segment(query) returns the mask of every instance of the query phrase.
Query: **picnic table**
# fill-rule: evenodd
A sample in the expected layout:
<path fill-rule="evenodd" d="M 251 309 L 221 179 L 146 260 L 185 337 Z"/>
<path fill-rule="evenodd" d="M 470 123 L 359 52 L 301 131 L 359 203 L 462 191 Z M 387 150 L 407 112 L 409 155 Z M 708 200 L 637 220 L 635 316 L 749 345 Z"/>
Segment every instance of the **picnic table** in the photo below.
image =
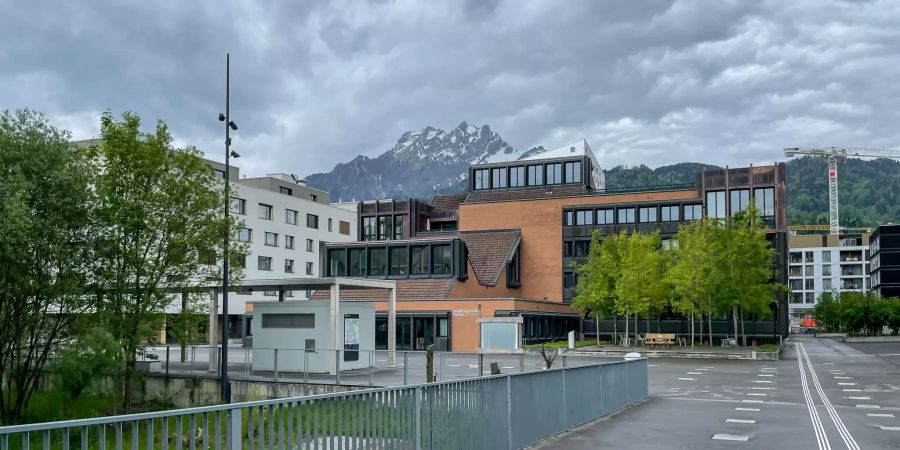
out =
<path fill-rule="evenodd" d="M 666 346 L 670 347 L 675 344 L 676 336 L 674 333 L 649 333 L 645 335 L 645 345 L 650 346 Z"/>

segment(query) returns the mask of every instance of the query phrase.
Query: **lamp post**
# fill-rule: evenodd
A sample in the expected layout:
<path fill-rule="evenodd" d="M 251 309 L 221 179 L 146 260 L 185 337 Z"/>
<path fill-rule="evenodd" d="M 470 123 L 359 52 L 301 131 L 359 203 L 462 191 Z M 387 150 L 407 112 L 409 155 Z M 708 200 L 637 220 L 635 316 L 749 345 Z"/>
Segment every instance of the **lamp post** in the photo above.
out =
<path fill-rule="evenodd" d="M 220 374 L 221 402 L 230 403 L 231 399 L 230 384 L 228 380 L 228 334 L 229 329 L 228 304 L 229 282 L 229 242 L 231 230 L 229 225 L 224 235 L 222 291 L 223 298 L 222 305 L 222 339 L 220 363 Z M 226 96 L 225 114 L 219 113 L 218 120 L 225 123 L 225 170 L 224 191 L 225 201 L 224 212 L 227 224 L 230 218 L 230 156 L 239 157 L 237 153 L 230 150 L 231 139 L 230 131 L 238 129 L 237 125 L 230 118 L 230 54 L 226 54 Z"/>

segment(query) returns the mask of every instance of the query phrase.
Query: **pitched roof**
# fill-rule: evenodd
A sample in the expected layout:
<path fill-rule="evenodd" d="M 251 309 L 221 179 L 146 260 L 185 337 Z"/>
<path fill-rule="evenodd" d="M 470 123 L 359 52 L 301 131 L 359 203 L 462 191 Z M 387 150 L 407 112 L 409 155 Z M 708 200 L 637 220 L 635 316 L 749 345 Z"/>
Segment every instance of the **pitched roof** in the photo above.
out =
<path fill-rule="evenodd" d="M 479 284 L 486 286 L 496 286 L 499 276 L 505 265 L 513 255 L 519 244 L 521 238 L 519 229 L 501 229 L 499 230 L 469 231 L 460 231 L 460 237 L 465 241 L 468 252 L 468 258 Z"/>
<path fill-rule="evenodd" d="M 566 186 L 539 186 L 505 190 L 495 190 L 473 191 L 469 193 L 466 199 L 463 203 L 478 203 L 529 200 L 553 198 L 574 197 L 581 195 L 584 191 L 582 185 L 568 185 Z"/>
<path fill-rule="evenodd" d="M 441 278 L 439 279 L 405 279 L 396 281 L 398 300 L 416 300 L 443 299 L 447 297 L 455 280 L 451 278 Z M 341 291 L 340 296 L 341 300 L 374 301 L 388 301 L 388 293 L 387 289 L 361 289 Z M 313 293 L 311 299 L 320 300 L 330 298 L 330 292 L 326 290 L 320 290 Z"/>
<path fill-rule="evenodd" d="M 442 210 L 457 210 L 460 204 L 465 200 L 467 193 L 463 193 L 461 194 L 439 195 L 435 195 L 432 199 L 430 203 L 433 209 Z"/>

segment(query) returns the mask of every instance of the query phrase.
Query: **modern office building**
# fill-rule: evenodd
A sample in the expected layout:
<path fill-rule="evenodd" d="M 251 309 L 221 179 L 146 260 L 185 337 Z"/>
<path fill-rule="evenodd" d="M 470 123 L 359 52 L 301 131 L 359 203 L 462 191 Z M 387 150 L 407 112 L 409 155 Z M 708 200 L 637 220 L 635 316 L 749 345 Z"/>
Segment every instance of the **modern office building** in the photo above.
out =
<path fill-rule="evenodd" d="M 871 254 L 870 265 L 871 286 L 882 298 L 900 297 L 900 225 L 891 224 L 880 226 L 873 232 L 869 242 L 869 246 Z"/>
<path fill-rule="evenodd" d="M 334 206 L 329 203 L 329 193 L 307 186 L 304 180 L 292 175 L 279 173 L 255 178 L 241 178 L 239 168 L 231 166 L 228 178 L 231 183 L 232 214 L 244 224 L 233 239 L 247 243 L 249 252 L 239 263 L 243 268 L 243 279 L 269 279 L 315 277 L 319 275 L 319 255 L 321 242 L 354 242 L 357 228 L 357 214 L 346 204 Z M 247 292 L 229 294 L 229 338 L 238 339 L 250 333 L 250 321 L 242 319 L 252 311 L 251 301 L 279 299 L 278 291 Z M 285 291 L 281 295 L 292 300 L 309 299 L 310 292 Z M 225 165 L 212 161 L 207 161 L 220 179 L 225 177 Z M 221 295 L 218 308 L 221 315 Z"/>
<path fill-rule="evenodd" d="M 746 208 L 754 198 L 770 229 L 768 234 L 777 252 L 774 263 L 780 282 L 787 283 L 787 226 L 784 164 L 700 172 L 693 184 L 614 190 L 605 189 L 599 166 L 586 143 L 582 146 L 569 146 L 519 161 L 471 166 L 469 173 L 469 188 L 467 194 L 434 197 L 430 204 L 419 200 L 361 203 L 358 210 L 360 243 L 330 243 L 323 245 L 321 265 L 323 276 L 357 276 L 398 280 L 397 349 L 423 349 L 431 343 L 455 351 L 474 351 L 478 343 L 477 317 L 522 316 L 525 324 L 524 338 L 531 341 L 565 338 L 566 332 L 581 329 L 582 320 L 570 304 L 576 279 L 569 263 L 584 261 L 594 228 L 607 235 L 623 230 L 660 231 L 669 244 L 679 224 L 709 216 L 723 218 Z M 788 333 L 787 297 L 781 296 L 770 319 L 745 321 L 746 333 L 771 337 Z M 355 291 L 352 299 L 376 301 L 376 346 L 386 348 L 386 300 L 376 292 Z M 686 332 L 685 323 L 679 316 L 663 323 L 664 332 Z M 600 323 L 600 332 L 612 332 L 612 323 Z"/>
<path fill-rule="evenodd" d="M 828 292 L 837 295 L 843 292 L 864 292 L 872 287 L 869 280 L 869 252 L 870 238 L 869 233 L 849 233 L 840 235 L 823 234 L 791 235 L 788 240 L 789 249 L 788 268 L 789 287 L 791 291 L 789 305 L 791 317 L 797 321 L 803 314 L 810 313 L 823 293 Z"/>

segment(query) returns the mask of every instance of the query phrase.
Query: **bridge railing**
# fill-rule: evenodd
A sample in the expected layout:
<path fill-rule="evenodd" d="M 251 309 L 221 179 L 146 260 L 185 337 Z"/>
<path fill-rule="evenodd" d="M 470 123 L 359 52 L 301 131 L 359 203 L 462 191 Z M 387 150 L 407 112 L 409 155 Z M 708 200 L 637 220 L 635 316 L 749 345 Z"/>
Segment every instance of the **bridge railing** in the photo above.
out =
<path fill-rule="evenodd" d="M 106 417 L 0 427 L 0 450 L 40 448 L 45 449 L 190 449 L 376 449 L 510 449 L 523 447 L 638 402 L 647 397 L 648 389 L 646 359 L 601 364 L 397 387 L 360 390 L 348 392 Z"/>

